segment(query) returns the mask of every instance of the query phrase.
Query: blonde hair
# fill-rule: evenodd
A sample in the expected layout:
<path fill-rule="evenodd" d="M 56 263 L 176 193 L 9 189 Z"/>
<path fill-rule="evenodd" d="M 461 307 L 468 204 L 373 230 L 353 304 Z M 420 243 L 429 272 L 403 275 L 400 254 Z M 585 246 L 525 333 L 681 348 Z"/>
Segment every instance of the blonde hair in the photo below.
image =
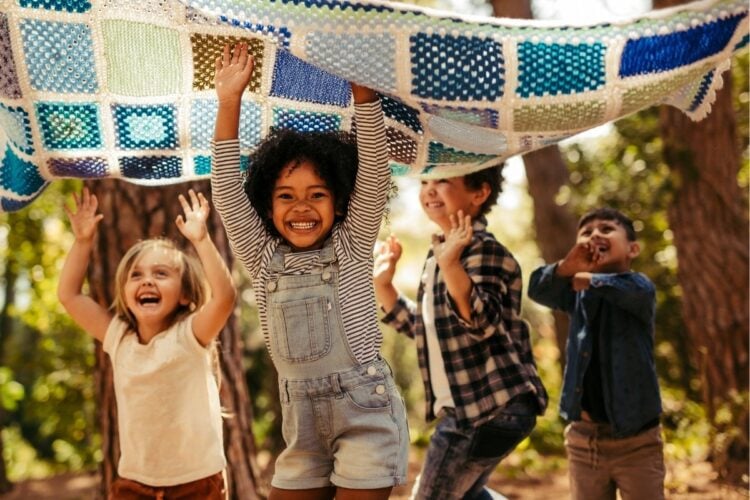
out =
<path fill-rule="evenodd" d="M 186 305 L 178 304 L 176 312 L 172 317 L 170 327 L 202 307 L 207 301 L 210 295 L 210 291 L 203 268 L 197 258 L 188 254 L 176 246 L 172 240 L 165 238 L 153 238 L 140 241 L 131 247 L 120 260 L 115 275 L 115 298 L 111 306 L 117 317 L 126 322 L 133 333 L 138 331 L 137 321 L 127 306 L 124 294 L 124 288 L 131 270 L 142 254 L 148 250 L 161 248 L 173 254 L 177 263 L 181 277 L 181 295 L 189 301 Z M 221 375 L 218 348 L 218 343 L 215 339 L 210 345 L 212 366 L 218 387 L 221 388 Z"/>

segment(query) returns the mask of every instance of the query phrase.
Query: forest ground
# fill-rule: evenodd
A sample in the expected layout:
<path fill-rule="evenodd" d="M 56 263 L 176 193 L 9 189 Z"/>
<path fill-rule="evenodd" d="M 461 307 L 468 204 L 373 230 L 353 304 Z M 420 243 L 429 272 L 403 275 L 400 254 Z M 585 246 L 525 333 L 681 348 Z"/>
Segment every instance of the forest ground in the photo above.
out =
<path fill-rule="evenodd" d="M 709 463 L 700 462 L 691 465 L 679 464 L 667 464 L 668 469 L 667 482 L 668 487 L 667 498 L 674 500 L 742 500 L 750 498 L 747 489 L 738 489 L 719 483 Z M 4 500 L 92 500 L 99 479 L 96 473 L 66 474 L 45 479 L 27 481 L 16 484 L 13 492 L 0 496 Z M 509 478 L 504 478 L 498 473 L 493 476 L 490 485 L 511 500 L 519 499 L 540 500 L 565 500 L 569 498 L 569 492 L 567 480 L 567 470 L 561 469 L 544 475 Z M 406 500 L 421 463 L 416 458 L 410 462 L 409 471 L 410 484 L 394 489 L 391 500 Z"/>

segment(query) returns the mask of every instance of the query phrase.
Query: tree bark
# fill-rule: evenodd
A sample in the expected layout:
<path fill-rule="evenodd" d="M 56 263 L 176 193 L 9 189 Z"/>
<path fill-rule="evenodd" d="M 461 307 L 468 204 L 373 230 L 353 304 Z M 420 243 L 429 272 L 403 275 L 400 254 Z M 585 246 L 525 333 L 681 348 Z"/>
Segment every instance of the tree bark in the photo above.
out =
<path fill-rule="evenodd" d="M 535 237 L 545 262 L 556 262 L 564 257 L 575 242 L 576 226 L 576 219 L 566 204 L 558 204 L 556 199 L 561 187 L 568 183 L 569 176 L 568 169 L 558 146 L 554 145 L 528 153 L 523 156 L 529 193 L 533 201 Z M 496 17 L 531 19 L 532 15 L 530 0 L 492 0 L 493 12 Z M 553 311 L 557 345 L 560 352 L 560 365 L 563 372 L 565 365 L 565 348 L 567 340 L 569 323 L 567 314 L 559 311 Z"/>
<path fill-rule="evenodd" d="M 108 307 L 114 298 L 113 289 L 116 267 L 125 251 L 139 240 L 159 236 L 171 238 L 184 248 L 190 247 L 173 222 L 182 211 L 176 197 L 190 188 L 203 192 L 210 199 L 210 184 L 202 182 L 157 188 L 146 188 L 115 180 L 98 180 L 86 184 L 98 198 L 100 211 L 105 217 L 101 224 L 88 275 L 90 293 L 101 304 Z M 242 342 L 233 316 L 220 334 L 221 396 L 222 405 L 229 417 L 224 420 L 225 451 L 228 463 L 227 480 L 229 498 L 251 499 L 260 498 L 259 471 L 255 460 L 256 452 L 252 432 L 252 411 L 242 363 Z M 116 474 L 120 451 L 116 408 L 111 367 L 107 356 L 96 342 L 96 383 L 100 412 L 100 421 L 104 456 L 101 468 L 102 479 L 100 496 L 105 499 Z M 208 226 L 215 244 L 228 263 L 232 261 L 231 251 L 217 213 L 212 209 Z"/>
<path fill-rule="evenodd" d="M 730 73 L 724 73 L 724 89 L 718 92 L 711 114 L 701 122 L 693 122 L 677 109 L 662 107 L 660 117 L 665 159 L 674 177 L 677 188 L 668 215 L 678 256 L 678 278 L 683 291 L 682 306 L 686 332 L 691 348 L 691 357 L 701 373 L 701 391 L 704 402 L 718 432 L 725 435 L 713 441 L 713 465 L 722 478 L 738 483 L 748 468 L 748 329 L 750 325 L 748 306 L 748 205 L 737 181 L 740 164 L 740 149 L 731 92 L 732 82 Z M 717 412 L 722 407 L 729 410 L 734 418 L 731 423 L 716 421 Z M 685 3 L 677 0 L 657 0 L 654 7 L 665 7 Z"/>
<path fill-rule="evenodd" d="M 10 482 L 8 478 L 4 458 L 3 460 L 4 452 L 4 446 L 2 436 L 2 431 L 3 427 L 0 425 L 0 495 L 10 492 L 13 488 L 13 483 Z M 0 410 L 0 415 L 2 412 Z"/>

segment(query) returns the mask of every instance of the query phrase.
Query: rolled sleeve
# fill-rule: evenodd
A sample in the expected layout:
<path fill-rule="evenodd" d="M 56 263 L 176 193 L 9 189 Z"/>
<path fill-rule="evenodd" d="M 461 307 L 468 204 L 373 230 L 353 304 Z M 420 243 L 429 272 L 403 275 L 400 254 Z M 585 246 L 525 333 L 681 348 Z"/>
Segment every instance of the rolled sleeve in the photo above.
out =
<path fill-rule="evenodd" d="M 411 338 L 414 338 L 414 323 L 416 307 L 414 303 L 410 301 L 403 295 L 399 295 L 394 307 L 382 317 L 381 321 L 401 333 L 406 335 Z"/>

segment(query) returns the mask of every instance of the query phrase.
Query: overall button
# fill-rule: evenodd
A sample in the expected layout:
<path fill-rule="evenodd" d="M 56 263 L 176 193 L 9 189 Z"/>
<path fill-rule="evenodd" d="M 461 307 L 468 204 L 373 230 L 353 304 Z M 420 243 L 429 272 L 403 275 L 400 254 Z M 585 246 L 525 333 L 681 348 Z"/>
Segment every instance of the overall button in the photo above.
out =
<path fill-rule="evenodd" d="M 386 390 L 384 385 L 377 385 L 375 389 L 376 393 L 381 395 L 385 393 L 385 389 Z"/>
<path fill-rule="evenodd" d="M 277 285 L 276 282 L 272 281 L 267 284 L 267 290 L 272 292 L 276 290 Z"/>
<path fill-rule="evenodd" d="M 325 281 L 329 281 L 331 278 L 331 272 L 329 271 L 324 271 L 322 274 L 322 279 Z"/>
<path fill-rule="evenodd" d="M 375 375 L 377 373 L 377 369 L 373 366 L 369 366 L 367 369 L 367 374 L 373 376 L 371 375 Z"/>

